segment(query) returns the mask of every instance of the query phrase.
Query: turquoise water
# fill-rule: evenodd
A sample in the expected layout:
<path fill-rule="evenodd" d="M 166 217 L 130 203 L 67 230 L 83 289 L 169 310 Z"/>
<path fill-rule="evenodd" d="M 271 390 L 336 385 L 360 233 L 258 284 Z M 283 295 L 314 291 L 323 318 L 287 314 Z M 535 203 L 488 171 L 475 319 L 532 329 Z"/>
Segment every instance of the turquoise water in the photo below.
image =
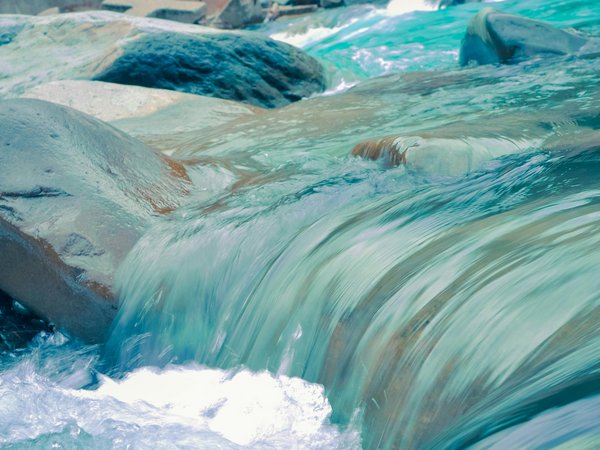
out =
<path fill-rule="evenodd" d="M 471 3 L 438 11 L 426 11 L 431 8 L 425 1 L 394 0 L 388 6 L 358 5 L 342 9 L 325 10 L 317 14 L 299 19 L 275 21 L 258 29 L 272 37 L 298 45 L 310 54 L 324 62 L 329 71 L 332 85 L 336 85 L 343 79 L 346 83 L 391 73 L 422 70 L 442 70 L 455 68 L 458 61 L 458 45 L 472 16 L 484 6 L 490 6 L 505 12 L 547 21 L 561 28 L 575 28 L 585 33 L 600 35 L 600 5 L 597 1 L 581 0 L 553 0 L 547 1 L 529 0 L 499 1 L 486 4 Z M 413 8 L 419 10 L 402 14 L 397 13 Z"/>
<path fill-rule="evenodd" d="M 357 6 L 260 26 L 258 31 L 298 44 L 327 65 L 331 90 L 323 95 L 203 131 L 163 136 L 150 141 L 188 163 L 199 191 L 182 207 L 146 233 L 119 270 L 117 284 L 122 306 L 106 348 L 86 347 L 56 334 L 42 334 L 26 349 L 2 355 L 0 379 L 0 445 L 12 448 L 45 448 L 56 442 L 66 448 L 180 447 L 185 448 L 597 448 L 600 443 L 600 251 L 600 130 L 600 60 L 564 58 L 530 61 L 517 66 L 457 68 L 458 47 L 468 20 L 483 5 L 471 4 L 442 11 L 418 11 L 401 14 L 399 4 L 387 7 Z M 600 35 L 600 3 L 587 1 L 514 1 L 494 3 L 494 7 Z M 404 152 L 405 162 L 397 167 L 384 158 L 374 161 L 351 156 L 352 148 L 366 141 Z M 412 9 L 428 8 L 417 2 Z"/>

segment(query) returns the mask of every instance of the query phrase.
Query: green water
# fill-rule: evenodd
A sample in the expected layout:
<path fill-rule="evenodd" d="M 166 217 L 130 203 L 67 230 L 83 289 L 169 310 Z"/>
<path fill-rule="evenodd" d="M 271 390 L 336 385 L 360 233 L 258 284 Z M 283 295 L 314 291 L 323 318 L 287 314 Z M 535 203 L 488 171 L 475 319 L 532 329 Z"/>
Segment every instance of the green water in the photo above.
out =
<path fill-rule="evenodd" d="M 597 324 L 600 312 L 600 191 L 597 143 L 600 135 L 599 60 L 566 58 L 530 61 L 517 66 L 457 69 L 458 46 L 467 21 L 482 5 L 392 17 L 367 5 L 263 26 L 260 30 L 279 37 L 335 27 L 343 28 L 304 47 L 328 65 L 332 88 L 342 80 L 360 83 L 347 91 L 306 100 L 281 110 L 266 112 L 202 134 L 179 134 L 170 140 L 176 157 L 199 162 L 198 179 L 210 168 L 226 171 L 235 182 L 213 197 L 194 200 L 145 236 L 120 270 L 119 287 L 124 303 L 111 341 L 112 354 L 125 370 L 142 365 L 195 360 L 218 368 L 244 367 L 295 376 L 324 385 L 337 424 L 360 428 L 364 448 L 460 448 L 513 442 L 513 446 L 548 448 L 563 444 L 593 448 L 598 439 L 600 344 Z M 526 2 L 499 2 L 496 7 L 592 33 L 599 31 L 600 6 L 595 2 Z M 392 136 L 408 151 L 407 164 L 394 168 L 381 161 L 366 161 L 349 156 L 358 142 Z M 583 417 L 558 431 L 553 423 L 569 413 L 553 408 L 566 408 Z"/>
<path fill-rule="evenodd" d="M 323 61 L 329 70 L 332 84 L 336 85 L 342 78 L 347 82 L 365 79 L 389 73 L 422 70 L 448 70 L 457 66 L 459 43 L 463 36 L 468 22 L 482 7 L 489 6 L 510 13 L 546 21 L 562 28 L 574 28 L 582 32 L 596 35 L 600 34 L 600 4 L 592 0 L 555 1 L 529 0 L 502 1 L 485 4 L 471 3 L 439 11 L 417 11 L 396 16 L 396 12 L 401 6 L 408 10 L 411 4 L 417 9 L 428 8 L 425 2 L 405 0 L 398 0 L 387 6 L 358 5 L 347 8 L 325 11 L 299 19 L 277 21 L 260 27 L 259 31 L 299 44 L 305 51 Z"/>

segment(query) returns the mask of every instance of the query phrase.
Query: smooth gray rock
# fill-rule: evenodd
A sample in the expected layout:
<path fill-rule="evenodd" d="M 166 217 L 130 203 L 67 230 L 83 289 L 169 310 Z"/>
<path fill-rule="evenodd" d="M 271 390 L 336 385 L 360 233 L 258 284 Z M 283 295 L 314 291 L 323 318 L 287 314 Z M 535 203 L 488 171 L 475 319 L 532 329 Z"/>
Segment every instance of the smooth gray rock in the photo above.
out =
<path fill-rule="evenodd" d="M 502 13 L 491 8 L 484 8 L 470 21 L 461 45 L 459 61 L 463 66 L 473 62 L 480 64 L 512 63 L 521 61 L 537 55 L 563 55 L 577 53 L 588 43 L 588 39 L 572 32 L 558 29 L 547 23 L 518 16 Z"/>
<path fill-rule="evenodd" d="M 58 328 L 88 341 L 102 341 L 118 306 L 112 290 L 112 280 L 116 268 L 150 223 L 157 217 L 177 207 L 187 194 L 191 183 L 183 166 L 114 128 L 78 111 L 48 102 L 31 99 L 14 99 L 0 102 L 0 165 L 2 172 L 0 179 L 0 289 L 38 315 L 56 324 Z"/>
<path fill-rule="evenodd" d="M 253 115 L 263 110 L 249 105 L 211 97 L 201 96 L 165 90 L 123 85 L 96 81 L 66 80 L 46 83 L 35 87 L 24 93 L 22 97 L 40 99 L 67 106 L 90 115 L 100 120 L 107 122 L 133 136 L 140 138 L 167 134 L 206 130 L 246 116 Z"/>
<path fill-rule="evenodd" d="M 103 11 L 42 17 L 26 16 L 0 16 L 0 29 L 8 30 L 6 36 L 0 35 L 0 62 L 0 97 L 16 97 L 37 85 L 51 81 L 70 79 L 86 79 L 172 90 L 239 101 L 258 106 L 272 107 L 284 105 L 323 90 L 325 86 L 324 69 L 315 59 L 290 45 L 274 41 L 257 33 L 228 31 L 156 19 L 137 17 Z"/>
<path fill-rule="evenodd" d="M 51 8 L 58 8 L 60 12 L 78 11 L 100 9 L 102 0 L 0 0 L 0 14 L 23 14 L 36 15 Z"/>

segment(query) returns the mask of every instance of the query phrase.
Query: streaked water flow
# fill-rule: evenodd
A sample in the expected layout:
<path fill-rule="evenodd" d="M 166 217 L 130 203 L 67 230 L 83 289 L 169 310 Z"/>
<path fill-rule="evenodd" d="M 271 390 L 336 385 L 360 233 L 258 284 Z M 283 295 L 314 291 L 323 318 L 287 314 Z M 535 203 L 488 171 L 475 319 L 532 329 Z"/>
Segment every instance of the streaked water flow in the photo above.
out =
<path fill-rule="evenodd" d="M 148 140 L 191 164 L 190 175 L 204 190 L 147 232 L 119 270 L 117 285 L 122 305 L 107 348 L 89 348 L 55 334 L 41 334 L 27 349 L 3 354 L 0 364 L 0 444 L 9 448 L 81 447 L 286 448 L 597 448 L 600 441 L 600 177 L 600 95 L 599 58 L 535 60 L 517 66 L 457 68 L 458 47 L 468 20 L 482 5 L 470 4 L 435 12 L 424 3 L 394 2 L 388 6 L 353 6 L 259 26 L 258 30 L 304 48 L 327 66 L 331 89 L 323 95 L 197 133 L 180 133 Z M 494 7 L 600 35 L 600 3 L 580 0 L 499 1 Z M 351 157 L 352 148 L 364 142 L 403 154 L 402 165 Z"/>
<path fill-rule="evenodd" d="M 600 334 L 597 329 L 600 283 L 597 274 L 600 239 L 600 187 L 593 173 L 600 168 L 598 156 L 565 158 L 539 154 L 493 162 L 485 170 L 460 179 L 426 180 L 402 172 L 330 179 L 272 205 L 207 214 L 201 211 L 181 211 L 181 216 L 148 234 L 128 259 L 120 284 L 126 303 L 113 339 L 125 366 L 195 360 L 217 367 L 246 367 L 297 376 L 325 385 L 337 422 L 347 425 L 358 410 L 363 416 L 363 437 L 366 447 L 461 447 L 548 409 L 597 392 Z M 120 348 L 127 336 L 136 336 Z"/>

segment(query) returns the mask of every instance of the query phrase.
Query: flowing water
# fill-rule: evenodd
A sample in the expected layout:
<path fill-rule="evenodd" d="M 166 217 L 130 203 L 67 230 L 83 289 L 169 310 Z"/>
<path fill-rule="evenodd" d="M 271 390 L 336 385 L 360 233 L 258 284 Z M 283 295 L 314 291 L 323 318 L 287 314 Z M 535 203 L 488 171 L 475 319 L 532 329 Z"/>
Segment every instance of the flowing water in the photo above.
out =
<path fill-rule="evenodd" d="M 202 188 L 187 204 L 148 231 L 121 266 L 116 283 L 123 304 L 106 347 L 85 347 L 56 333 L 41 332 L 27 348 L 5 350 L 0 359 L 0 445 L 9 448 L 419 448 L 598 448 L 600 444 L 600 169 L 600 58 L 535 60 L 516 66 L 457 69 L 458 48 L 468 20 L 483 5 L 469 4 L 436 12 L 425 3 L 395 0 L 387 6 L 354 6 L 264 25 L 257 30 L 299 46 L 326 64 L 331 89 L 324 95 L 198 133 L 186 132 L 149 140 L 192 165 L 192 178 Z M 600 35 L 600 2 L 527 0 L 499 2 L 494 7 Z M 356 143 L 389 139 L 403 152 L 406 162 L 397 167 L 390 158 L 372 161 L 349 156 Z"/>

